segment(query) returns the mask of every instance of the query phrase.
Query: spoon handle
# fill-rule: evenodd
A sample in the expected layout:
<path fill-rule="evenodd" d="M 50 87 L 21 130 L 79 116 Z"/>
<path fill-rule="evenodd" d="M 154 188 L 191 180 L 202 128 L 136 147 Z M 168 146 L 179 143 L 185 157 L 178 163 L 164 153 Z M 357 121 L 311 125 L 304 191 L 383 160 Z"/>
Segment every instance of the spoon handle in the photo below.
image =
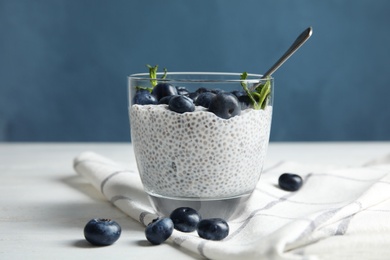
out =
<path fill-rule="evenodd" d="M 312 27 L 309 27 L 301 33 L 286 52 L 281 57 L 262 77 L 262 79 L 266 78 L 267 77 L 274 73 L 280 66 L 298 50 L 310 37 L 312 34 Z"/>

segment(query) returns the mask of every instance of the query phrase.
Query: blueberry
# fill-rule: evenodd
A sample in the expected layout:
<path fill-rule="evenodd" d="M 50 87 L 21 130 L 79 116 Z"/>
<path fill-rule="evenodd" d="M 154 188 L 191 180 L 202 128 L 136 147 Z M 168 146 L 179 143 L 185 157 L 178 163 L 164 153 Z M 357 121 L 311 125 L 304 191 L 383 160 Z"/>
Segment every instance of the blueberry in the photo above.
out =
<path fill-rule="evenodd" d="M 224 93 L 224 91 L 220 89 L 213 89 L 211 90 L 210 91 L 210 92 L 215 94 Z"/>
<path fill-rule="evenodd" d="M 238 100 L 240 104 L 241 108 L 241 110 L 244 110 L 250 107 L 252 103 L 252 102 L 248 95 L 244 94 L 244 95 L 238 97 Z"/>
<path fill-rule="evenodd" d="M 191 232 L 195 230 L 196 230 L 198 224 L 201 219 L 201 217 L 199 213 L 194 209 L 187 207 L 181 207 L 176 209 L 171 213 L 170 217 L 172 220 L 174 224 L 174 228 L 180 231 L 185 232 Z"/>
<path fill-rule="evenodd" d="M 242 96 L 246 95 L 246 92 L 242 90 L 233 90 L 235 91 L 230 92 L 238 98 Z"/>
<path fill-rule="evenodd" d="M 89 242 L 94 245 L 101 246 L 105 246 L 113 244 L 114 242 L 118 240 L 121 234 L 121 228 L 118 223 L 112 220 L 108 219 L 103 219 L 97 218 L 89 221 L 86 225 L 84 229 L 84 233 L 85 239 Z"/>
<path fill-rule="evenodd" d="M 279 177 L 278 182 L 278 183 L 281 189 L 288 191 L 296 191 L 300 189 L 303 183 L 303 181 L 301 177 L 299 175 L 290 173 L 284 173 Z"/>
<path fill-rule="evenodd" d="M 193 100 L 194 104 L 196 102 L 199 95 L 200 94 L 196 92 L 192 92 L 188 94 L 188 97 Z"/>
<path fill-rule="evenodd" d="M 205 219 L 200 221 L 197 228 L 198 235 L 202 238 L 209 240 L 221 240 L 227 237 L 229 233 L 229 227 L 226 221 L 222 219 L 218 218 L 214 218 L 210 219 Z"/>
<path fill-rule="evenodd" d="M 194 103 L 197 105 L 199 105 L 208 108 L 212 99 L 212 98 L 216 96 L 216 94 L 211 92 L 204 92 L 200 94 L 199 95 Z"/>
<path fill-rule="evenodd" d="M 195 91 L 195 92 L 199 94 L 206 92 L 210 92 L 210 90 L 206 88 L 202 87 L 201 87 L 199 88 Z"/>
<path fill-rule="evenodd" d="M 166 96 L 177 95 L 178 93 L 176 87 L 173 86 L 173 85 L 166 83 L 158 83 L 153 89 L 151 93 L 153 95 L 159 100 L 164 97 Z"/>
<path fill-rule="evenodd" d="M 237 115 L 240 115 L 241 111 L 241 107 L 237 98 L 237 97 L 232 94 L 228 93 L 218 93 L 211 101 L 209 107 L 209 111 L 212 112 L 219 117 L 223 118 L 224 119 L 228 119 Z"/>
<path fill-rule="evenodd" d="M 179 113 L 192 112 L 195 110 L 195 106 L 193 102 L 189 97 L 177 95 L 177 96 L 172 97 L 169 102 L 169 109 L 175 112 Z"/>
<path fill-rule="evenodd" d="M 148 241 L 154 245 L 158 245 L 162 243 L 170 237 L 172 233 L 174 228 L 174 224 L 170 218 L 162 218 L 160 219 L 158 218 L 154 220 L 149 224 L 148 224 L 145 230 L 145 235 Z"/>
<path fill-rule="evenodd" d="M 180 86 L 176 86 L 177 91 L 178 95 L 183 95 L 188 96 L 190 92 L 184 87 Z"/>
<path fill-rule="evenodd" d="M 134 104 L 144 105 L 151 104 L 157 104 L 158 102 L 158 101 L 155 96 L 154 96 L 147 90 L 138 90 L 135 95 L 133 101 Z"/>
<path fill-rule="evenodd" d="M 162 98 L 158 101 L 158 104 L 166 104 L 168 105 L 170 101 L 171 98 L 176 96 L 178 95 L 172 95 L 170 96 L 166 96 Z"/>

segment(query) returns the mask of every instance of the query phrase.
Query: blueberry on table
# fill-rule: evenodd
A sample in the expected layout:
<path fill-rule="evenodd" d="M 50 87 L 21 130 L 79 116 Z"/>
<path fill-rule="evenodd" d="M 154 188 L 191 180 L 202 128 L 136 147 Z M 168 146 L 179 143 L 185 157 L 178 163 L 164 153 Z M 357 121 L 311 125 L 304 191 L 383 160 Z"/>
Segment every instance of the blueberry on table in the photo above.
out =
<path fill-rule="evenodd" d="M 158 101 L 155 96 L 153 96 L 148 90 L 140 89 L 142 90 L 138 90 L 135 95 L 133 101 L 134 104 L 144 105 L 153 104 L 158 104 Z"/>
<path fill-rule="evenodd" d="M 121 229 L 120 225 L 116 222 L 110 219 L 105 219 L 97 218 L 89 221 L 86 225 L 84 229 L 84 233 L 85 239 L 89 242 L 94 245 L 101 246 L 105 246 L 113 244 L 114 242 L 118 240 L 121 234 Z"/>
<path fill-rule="evenodd" d="M 172 97 L 169 102 L 169 109 L 175 112 L 179 113 L 192 112 L 195 110 L 195 106 L 193 102 L 189 97 L 185 96 L 184 96 L 179 95 Z"/>
<path fill-rule="evenodd" d="M 153 95 L 159 100 L 165 96 L 178 95 L 177 89 L 173 85 L 166 83 L 158 83 L 153 89 L 151 93 Z"/>
<path fill-rule="evenodd" d="M 212 98 L 216 96 L 216 94 L 211 92 L 204 92 L 200 94 L 199 95 L 194 103 L 197 105 L 202 106 L 206 108 L 208 108 L 212 99 Z"/>
<path fill-rule="evenodd" d="M 213 98 L 212 99 L 209 106 L 209 111 L 212 112 L 219 117 L 223 118 L 224 119 L 228 119 L 237 115 L 241 115 L 241 106 L 238 101 L 237 97 L 230 93 L 219 93 Z"/>
<path fill-rule="evenodd" d="M 229 233 L 229 227 L 226 221 L 222 219 L 218 218 L 214 218 L 210 219 L 205 219 L 200 221 L 197 228 L 198 235 L 202 238 L 209 240 L 214 240 L 216 241 L 221 240 L 227 237 Z"/>
<path fill-rule="evenodd" d="M 154 220 L 149 224 L 148 224 L 145 230 L 145 235 L 148 241 L 154 245 L 158 245 L 162 243 L 168 239 L 171 235 L 173 231 L 174 227 L 172 220 L 169 218 L 158 218 Z"/>
<path fill-rule="evenodd" d="M 296 191 L 300 189 L 303 183 L 303 181 L 301 177 L 299 175 L 290 173 L 285 173 L 281 175 L 278 180 L 278 183 L 281 189 L 288 191 Z"/>
<path fill-rule="evenodd" d="M 181 207 L 176 209 L 170 214 L 170 218 L 171 218 L 174 224 L 174 228 L 177 230 L 184 232 L 191 232 L 195 230 L 196 230 L 197 226 L 201 219 L 201 217 L 199 213 L 194 209 L 187 207 Z"/>

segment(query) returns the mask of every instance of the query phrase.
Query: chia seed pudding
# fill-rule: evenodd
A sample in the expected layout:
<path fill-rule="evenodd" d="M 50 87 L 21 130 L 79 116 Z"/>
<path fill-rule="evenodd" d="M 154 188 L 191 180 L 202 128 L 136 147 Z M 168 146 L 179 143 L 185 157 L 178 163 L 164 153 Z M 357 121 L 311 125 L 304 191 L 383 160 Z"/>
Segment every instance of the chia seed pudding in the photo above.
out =
<path fill-rule="evenodd" d="M 130 108 L 131 128 L 132 141 L 141 178 L 146 191 L 151 195 L 172 198 L 198 198 L 203 199 L 214 198 L 233 198 L 251 193 L 260 178 L 263 162 L 265 158 L 269 139 L 272 110 L 272 106 L 266 106 L 265 110 L 244 109 L 240 115 L 227 119 L 223 119 L 197 105 L 194 112 L 180 114 L 169 110 L 166 105 L 132 105 Z"/>

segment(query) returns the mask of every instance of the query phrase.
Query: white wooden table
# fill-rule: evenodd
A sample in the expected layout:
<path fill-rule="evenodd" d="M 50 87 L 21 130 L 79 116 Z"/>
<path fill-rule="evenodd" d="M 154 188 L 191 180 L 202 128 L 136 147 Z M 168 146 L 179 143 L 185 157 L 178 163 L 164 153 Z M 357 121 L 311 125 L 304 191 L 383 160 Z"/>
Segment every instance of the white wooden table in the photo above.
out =
<path fill-rule="evenodd" d="M 87 150 L 94 151 L 121 163 L 135 165 L 131 144 L 121 143 L 0 143 L 0 190 L 1 194 L 0 201 L 0 259 L 193 259 L 198 257 L 177 247 L 167 244 L 152 247 L 145 239 L 143 226 L 130 218 L 106 201 L 104 197 L 84 180 L 75 173 L 72 167 L 73 158 L 80 153 Z M 305 163 L 333 164 L 349 166 L 362 164 L 373 159 L 390 153 L 390 142 L 369 142 L 367 143 L 271 143 L 269 149 L 268 162 L 283 160 L 289 160 Z M 113 218 L 122 225 L 122 237 L 114 244 L 107 247 L 92 247 L 85 240 L 83 236 L 83 229 L 88 220 L 97 217 Z"/>

